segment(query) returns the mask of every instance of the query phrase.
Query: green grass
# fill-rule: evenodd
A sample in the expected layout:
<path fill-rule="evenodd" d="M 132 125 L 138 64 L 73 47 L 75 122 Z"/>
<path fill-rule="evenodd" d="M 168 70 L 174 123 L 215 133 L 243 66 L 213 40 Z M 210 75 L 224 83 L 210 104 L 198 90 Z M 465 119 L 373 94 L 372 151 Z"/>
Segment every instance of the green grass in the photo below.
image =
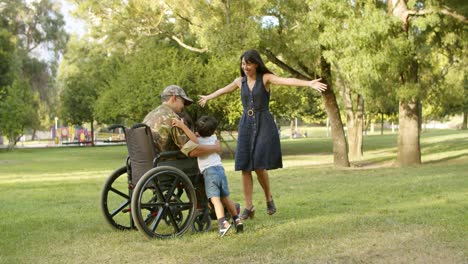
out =
<path fill-rule="evenodd" d="M 332 167 L 331 140 L 326 138 L 282 140 L 285 168 L 270 172 L 272 190 L 279 211 L 273 216 L 266 215 L 262 190 L 255 181 L 254 202 L 257 208 L 256 219 L 245 221 L 245 233 L 238 235 L 232 233 L 220 239 L 215 230 L 205 233 L 186 233 L 183 237 L 166 240 L 148 240 L 138 232 L 117 232 L 108 227 L 100 211 L 99 198 L 101 187 L 112 170 L 124 164 L 126 150 L 124 146 L 81 148 L 18 149 L 12 152 L 0 151 L 0 263 L 263 263 L 468 263 L 468 132 L 454 131 L 430 131 L 423 134 L 421 139 L 423 166 L 407 168 L 397 168 L 392 165 L 396 155 L 396 135 L 365 136 L 364 160 L 353 163 L 353 168 L 339 169 Z M 233 172 L 233 159 L 226 159 L 224 163 L 226 167 L 233 199 L 242 203 L 240 172 Z"/>

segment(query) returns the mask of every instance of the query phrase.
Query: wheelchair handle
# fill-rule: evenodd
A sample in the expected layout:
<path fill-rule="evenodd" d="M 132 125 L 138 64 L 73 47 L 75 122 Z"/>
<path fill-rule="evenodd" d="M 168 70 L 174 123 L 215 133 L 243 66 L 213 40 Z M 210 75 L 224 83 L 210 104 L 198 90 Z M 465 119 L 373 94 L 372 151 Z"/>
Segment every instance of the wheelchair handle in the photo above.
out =
<path fill-rule="evenodd" d="M 125 128 L 123 125 L 119 124 L 115 124 L 108 127 L 109 132 L 110 131 L 114 130 L 118 128 L 126 129 Z"/>
<path fill-rule="evenodd" d="M 138 128 L 143 127 L 149 128 L 149 126 L 143 123 L 138 123 L 136 124 L 135 124 L 130 128 L 134 129 Z"/>

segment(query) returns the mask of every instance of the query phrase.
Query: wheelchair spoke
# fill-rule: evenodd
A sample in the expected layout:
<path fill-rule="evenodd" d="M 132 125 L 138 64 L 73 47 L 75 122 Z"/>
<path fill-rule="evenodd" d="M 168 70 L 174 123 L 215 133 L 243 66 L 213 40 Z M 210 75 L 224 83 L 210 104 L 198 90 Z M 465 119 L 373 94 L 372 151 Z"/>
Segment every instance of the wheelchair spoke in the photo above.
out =
<path fill-rule="evenodd" d="M 189 203 L 185 202 L 186 203 L 182 202 L 177 202 L 175 203 L 171 203 L 171 206 L 176 207 L 181 210 L 190 210 L 192 206 L 192 203 L 188 202 Z"/>
<path fill-rule="evenodd" d="M 120 191 L 112 187 L 109 189 L 109 190 L 123 197 L 124 198 L 129 199 L 129 196 L 127 194 L 123 193 Z"/>
<path fill-rule="evenodd" d="M 166 198 L 165 200 L 167 201 L 171 199 L 171 197 L 175 196 L 174 195 L 174 192 L 177 186 L 178 181 L 179 177 L 175 177 L 172 183 L 170 188 L 166 194 Z"/>
<path fill-rule="evenodd" d="M 113 211 L 112 211 L 110 215 L 112 218 L 120 212 L 121 212 L 123 208 L 124 208 L 130 204 L 130 200 L 128 200 L 123 203 L 117 208 Z"/>
<path fill-rule="evenodd" d="M 158 208 L 159 207 L 164 206 L 164 202 L 160 202 L 158 201 L 156 196 L 152 196 L 152 197 L 149 201 L 145 203 L 141 203 L 140 206 L 141 209 L 147 209 L 152 212 L 154 211 L 154 208 Z"/>
<path fill-rule="evenodd" d="M 180 232 L 180 228 L 179 227 L 172 211 L 171 208 L 167 208 L 169 209 L 167 210 L 169 218 L 176 232 L 176 233 Z"/>
<path fill-rule="evenodd" d="M 167 201 L 164 196 L 162 191 L 158 185 L 154 185 L 156 186 L 155 189 L 155 193 L 157 197 L 157 199 L 164 202 Z"/>
<path fill-rule="evenodd" d="M 152 203 L 141 203 L 140 208 L 143 209 L 151 209 L 156 208 L 162 206 L 164 206 L 164 203 L 160 202 L 156 202 Z"/>
<path fill-rule="evenodd" d="M 202 230 L 203 228 L 203 224 L 201 219 L 197 219 L 194 221 L 194 225 L 196 229 L 197 230 Z"/>
<path fill-rule="evenodd" d="M 151 231 L 154 233 L 161 220 L 162 219 L 163 219 L 164 212 L 164 208 L 159 208 L 158 212 L 157 213 L 157 214 L 153 220 L 153 224 L 151 226 Z"/>

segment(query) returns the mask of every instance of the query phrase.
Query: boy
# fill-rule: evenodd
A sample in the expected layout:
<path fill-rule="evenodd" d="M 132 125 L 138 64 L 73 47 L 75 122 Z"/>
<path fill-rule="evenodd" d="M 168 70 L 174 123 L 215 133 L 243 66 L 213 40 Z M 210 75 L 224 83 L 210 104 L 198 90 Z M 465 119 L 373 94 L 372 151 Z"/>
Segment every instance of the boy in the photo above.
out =
<path fill-rule="evenodd" d="M 200 171 L 204 174 L 204 178 L 206 194 L 214 206 L 219 228 L 219 233 L 222 238 L 231 228 L 231 224 L 226 220 L 223 205 L 223 203 L 233 217 L 233 223 L 235 226 L 237 232 L 243 232 L 243 224 L 238 215 L 235 205 L 229 197 L 229 191 L 228 184 L 224 169 L 222 165 L 221 158 L 218 153 L 214 153 L 198 157 L 198 163 Z M 198 137 L 186 126 L 183 120 L 173 119 L 172 125 L 181 128 L 184 132 L 192 141 L 201 145 L 213 145 L 217 139 L 214 133 L 217 127 L 218 122 L 215 118 L 208 116 L 203 116 L 196 121 L 196 128 Z"/>

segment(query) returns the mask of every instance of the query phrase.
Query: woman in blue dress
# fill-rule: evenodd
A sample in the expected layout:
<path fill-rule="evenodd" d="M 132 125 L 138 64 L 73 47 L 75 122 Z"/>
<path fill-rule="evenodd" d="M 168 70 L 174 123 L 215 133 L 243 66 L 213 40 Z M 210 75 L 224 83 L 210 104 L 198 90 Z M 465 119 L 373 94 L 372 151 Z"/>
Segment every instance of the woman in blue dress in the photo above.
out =
<path fill-rule="evenodd" d="M 237 148 L 235 158 L 235 171 L 242 171 L 242 180 L 245 203 L 244 211 L 241 215 L 241 219 L 253 218 L 255 213 L 255 208 L 252 201 L 253 187 L 252 171 L 255 171 L 258 180 L 264 192 L 267 206 L 267 212 L 270 216 L 276 212 L 276 207 L 274 203 L 270 188 L 268 170 L 282 168 L 282 157 L 278 130 L 273 118 L 269 111 L 270 89 L 270 85 L 297 86 L 311 87 L 319 92 L 326 90 L 326 85 L 320 82 L 320 79 L 309 81 L 292 78 L 284 78 L 276 76 L 266 67 L 259 54 L 256 50 L 248 50 L 241 55 L 240 60 L 240 69 L 241 77 L 236 78 L 233 82 L 222 88 L 206 96 L 202 95 L 199 104 L 203 107 L 208 101 L 226 93 L 230 93 L 240 88 L 240 94 L 243 106 L 243 113 L 239 123 Z"/>

